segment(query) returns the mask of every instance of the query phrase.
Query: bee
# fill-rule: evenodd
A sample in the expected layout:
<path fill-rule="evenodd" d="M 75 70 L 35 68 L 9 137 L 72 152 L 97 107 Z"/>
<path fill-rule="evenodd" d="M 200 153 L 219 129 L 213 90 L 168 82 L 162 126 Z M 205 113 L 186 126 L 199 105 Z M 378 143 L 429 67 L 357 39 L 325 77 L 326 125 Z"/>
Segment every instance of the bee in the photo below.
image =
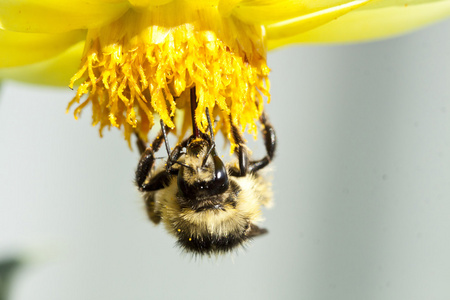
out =
<path fill-rule="evenodd" d="M 141 156 L 135 175 L 135 180 L 139 190 L 143 193 L 148 218 L 156 225 L 162 221 L 168 232 L 177 238 L 179 246 L 187 252 L 211 256 L 232 251 L 254 237 L 264 234 L 268 231 L 255 225 L 261 218 L 261 206 L 271 205 L 272 195 L 270 184 L 258 172 L 269 164 L 273 158 L 276 146 L 276 133 L 263 112 L 260 119 L 267 155 L 259 160 L 249 160 L 248 150 L 238 127 L 232 125 L 232 135 L 237 145 L 237 162 L 225 164 L 219 157 L 216 150 L 213 131 L 209 112 L 206 107 L 207 118 L 209 126 L 209 134 L 201 132 L 195 124 L 193 115 L 193 134 L 170 150 L 167 137 L 169 129 L 161 120 L 161 130 L 150 146 L 146 147 L 144 142 L 138 138 L 138 146 Z M 168 156 L 166 164 L 155 169 L 155 154 L 160 148 L 164 142 Z"/>

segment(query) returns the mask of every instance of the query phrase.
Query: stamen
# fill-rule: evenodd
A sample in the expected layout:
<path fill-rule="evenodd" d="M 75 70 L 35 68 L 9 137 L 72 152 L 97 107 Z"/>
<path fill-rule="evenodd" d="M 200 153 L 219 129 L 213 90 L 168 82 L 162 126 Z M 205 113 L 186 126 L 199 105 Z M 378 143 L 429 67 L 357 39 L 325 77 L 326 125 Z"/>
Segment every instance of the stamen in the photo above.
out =
<path fill-rule="evenodd" d="M 104 127 L 123 127 L 128 143 L 132 132 L 136 132 L 142 137 L 146 137 L 154 124 L 153 114 L 157 114 L 168 127 L 174 128 L 177 123 L 175 114 L 177 110 L 189 107 L 189 90 L 196 86 L 197 102 L 195 118 L 198 127 L 203 133 L 209 128 L 205 111 L 208 107 L 214 118 L 219 120 L 215 130 L 220 129 L 233 142 L 230 132 L 230 121 L 237 126 L 248 127 L 250 132 L 257 133 L 255 122 L 260 116 L 263 109 L 263 95 L 269 99 L 268 67 L 265 62 L 265 54 L 255 50 L 262 47 L 262 31 L 248 25 L 237 23 L 231 19 L 222 20 L 223 23 L 230 22 L 237 31 L 228 33 L 223 39 L 210 29 L 211 24 L 207 23 L 194 26 L 189 22 L 181 23 L 171 27 L 166 24 L 156 25 L 152 16 L 142 16 L 132 12 L 107 27 L 89 31 L 87 47 L 80 69 L 71 79 L 70 86 L 79 80 L 85 80 L 78 88 L 76 95 L 68 105 L 68 109 L 82 98 L 87 97 L 73 112 L 76 118 L 80 115 L 81 111 L 88 103 L 92 103 L 93 125 L 99 124 L 101 133 Z M 181 114 L 183 130 L 190 121 Z M 240 31 L 248 31 L 240 37 Z"/>

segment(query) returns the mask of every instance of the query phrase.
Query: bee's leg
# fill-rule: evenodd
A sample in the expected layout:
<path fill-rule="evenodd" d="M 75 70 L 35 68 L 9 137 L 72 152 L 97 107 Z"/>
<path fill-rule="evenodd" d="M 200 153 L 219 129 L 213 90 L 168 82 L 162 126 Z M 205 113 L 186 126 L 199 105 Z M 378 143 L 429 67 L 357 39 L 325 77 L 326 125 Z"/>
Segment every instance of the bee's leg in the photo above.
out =
<path fill-rule="evenodd" d="M 155 161 L 154 152 L 151 146 L 147 148 L 146 148 L 142 154 L 137 167 L 135 174 L 135 180 L 136 184 L 141 191 L 145 190 L 144 187 L 144 183 L 146 179 L 149 175 L 151 171 L 154 166 Z"/>
<path fill-rule="evenodd" d="M 155 201 L 155 193 L 147 193 L 144 198 L 146 210 L 148 216 L 151 221 L 156 225 L 160 223 L 161 219 L 161 214 L 159 210 L 157 208 Z"/>
<path fill-rule="evenodd" d="M 163 187 L 169 184 L 170 178 L 166 172 L 160 172 L 151 177 L 150 181 L 146 183 L 146 178 L 150 175 L 155 163 L 154 153 L 160 149 L 163 141 L 165 132 L 171 129 L 163 125 L 162 129 L 148 148 L 144 141 L 136 133 L 137 139 L 137 145 L 141 155 L 135 175 L 135 180 L 139 190 L 142 192 L 147 191 L 154 191 L 165 188 Z M 156 210 L 154 195 L 154 193 L 147 193 L 144 197 L 147 214 L 149 218 L 154 224 L 158 224 L 161 220 L 160 212 Z"/>
<path fill-rule="evenodd" d="M 135 135 L 137 139 L 136 143 L 141 155 L 149 148 L 153 149 L 154 152 L 157 152 L 161 146 L 163 141 L 164 141 L 164 134 L 163 130 L 161 130 L 153 141 L 149 147 L 147 147 L 145 142 L 141 139 L 139 135 L 135 132 Z M 170 127 L 163 125 L 164 130 L 166 133 L 170 131 Z"/>
<path fill-rule="evenodd" d="M 262 133 L 266 150 L 267 155 L 263 158 L 259 160 L 255 161 L 250 161 L 248 169 L 249 172 L 254 173 L 268 165 L 273 158 L 276 148 L 276 135 L 275 131 L 273 127 L 267 119 L 265 112 L 263 112 L 260 118 L 262 129 Z"/>
<path fill-rule="evenodd" d="M 152 176 L 148 183 L 143 182 L 140 186 L 139 184 L 138 187 L 141 192 L 148 191 L 154 191 L 162 189 L 166 186 L 170 184 L 170 179 L 171 181 L 172 174 L 168 173 L 164 170 Z"/>
<path fill-rule="evenodd" d="M 239 165 L 239 171 L 238 169 L 234 167 L 230 168 L 230 174 L 235 177 L 242 177 L 246 175 L 248 173 L 249 169 L 249 163 L 247 147 L 245 143 L 244 139 L 238 126 L 231 124 L 231 131 L 234 141 L 238 146 L 237 145 L 236 153 L 238 157 Z"/>
<path fill-rule="evenodd" d="M 136 132 L 135 131 L 135 135 L 137 139 L 136 144 L 138 148 L 140 155 L 142 155 L 146 149 L 147 148 L 146 144 Z"/>
<path fill-rule="evenodd" d="M 136 133 L 137 139 L 137 145 L 141 154 L 141 157 L 137 169 L 135 173 L 135 180 L 138 187 L 141 191 L 155 190 L 163 187 L 160 187 L 161 185 L 154 183 L 150 184 L 156 178 L 160 178 L 160 176 L 154 176 L 151 181 L 147 184 L 144 183 L 151 171 L 154 166 L 155 160 L 154 153 L 158 151 L 162 144 L 164 135 L 163 134 L 163 130 L 160 132 L 149 147 L 146 147 L 145 143 Z M 164 128 L 167 132 L 171 128 L 166 127 Z"/>

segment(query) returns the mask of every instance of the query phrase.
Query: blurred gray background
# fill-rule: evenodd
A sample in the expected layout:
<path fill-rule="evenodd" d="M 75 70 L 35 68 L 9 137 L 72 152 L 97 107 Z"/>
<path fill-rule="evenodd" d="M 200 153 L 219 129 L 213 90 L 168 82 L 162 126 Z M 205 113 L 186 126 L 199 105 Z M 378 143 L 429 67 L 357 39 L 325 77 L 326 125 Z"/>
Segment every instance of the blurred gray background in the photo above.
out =
<path fill-rule="evenodd" d="M 255 240 L 248 249 L 235 255 L 214 259 L 195 259 L 180 253 L 162 226 L 155 227 L 147 219 L 140 196 L 133 184 L 133 173 L 140 155 L 130 151 L 117 130 L 107 132 L 101 140 L 87 110 L 78 122 L 63 112 L 74 91 L 4 82 L 0 94 L 0 259 L 23 254 L 28 263 L 18 272 L 11 290 L 11 300 L 62 299 L 67 300 L 104 299 L 225 299 L 450 299 L 450 22 L 447 21 L 395 39 L 356 45 L 332 46 L 297 46 L 272 52 L 268 58 L 271 69 L 272 102 L 266 107 L 279 138 L 277 157 L 273 164 L 273 184 L 276 206 L 264 212 L 269 235 Z M 257 153 L 264 153 L 261 143 L 251 143 Z"/>

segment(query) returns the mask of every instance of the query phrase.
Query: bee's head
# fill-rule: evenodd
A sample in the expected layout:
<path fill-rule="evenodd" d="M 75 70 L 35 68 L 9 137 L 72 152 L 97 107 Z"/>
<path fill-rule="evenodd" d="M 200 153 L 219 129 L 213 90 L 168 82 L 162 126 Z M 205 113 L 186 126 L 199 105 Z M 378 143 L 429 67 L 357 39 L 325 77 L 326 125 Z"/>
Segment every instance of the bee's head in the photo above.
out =
<path fill-rule="evenodd" d="M 190 142 L 186 148 L 186 154 L 184 164 L 180 166 L 178 173 L 177 181 L 179 192 L 182 198 L 189 200 L 186 205 L 196 208 L 202 205 L 202 200 L 207 200 L 213 198 L 217 200 L 218 196 L 228 191 L 230 186 L 227 169 L 223 162 L 216 153 L 210 141 L 202 138 L 197 138 Z"/>

